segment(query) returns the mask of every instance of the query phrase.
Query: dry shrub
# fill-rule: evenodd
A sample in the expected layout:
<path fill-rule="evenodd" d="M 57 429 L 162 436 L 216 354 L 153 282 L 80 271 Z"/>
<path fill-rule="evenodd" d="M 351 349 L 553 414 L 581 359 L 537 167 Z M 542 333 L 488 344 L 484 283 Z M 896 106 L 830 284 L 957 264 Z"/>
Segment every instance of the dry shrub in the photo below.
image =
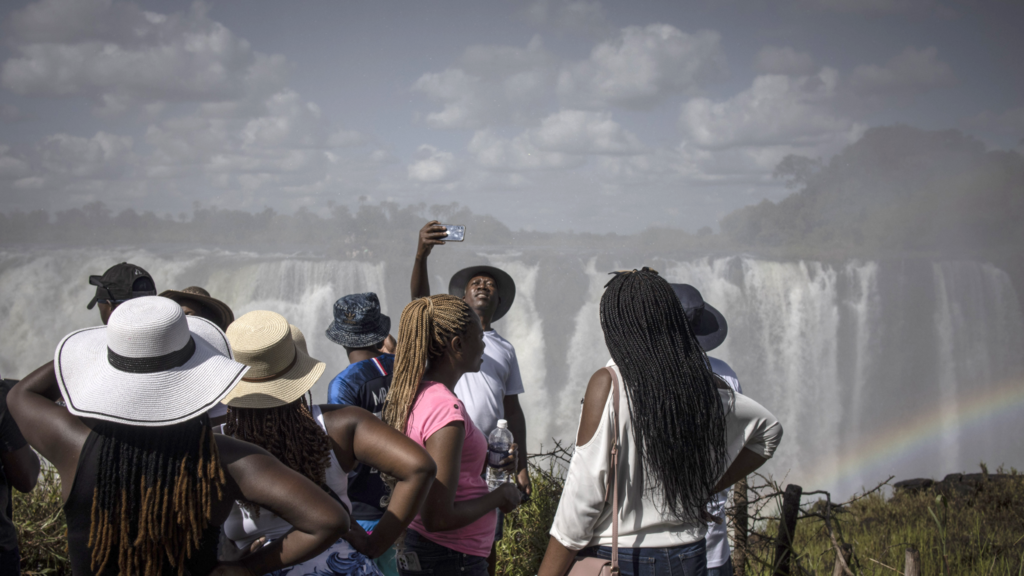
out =
<path fill-rule="evenodd" d="M 17 529 L 21 559 L 22 574 L 27 576 L 42 575 L 62 576 L 71 574 L 67 551 L 67 532 L 65 516 L 62 507 L 60 478 L 55 469 L 44 463 L 38 484 L 34 490 L 27 494 L 14 491 L 13 508 L 13 518 Z"/>
<path fill-rule="evenodd" d="M 564 448 L 556 443 L 556 450 L 545 454 L 531 455 L 530 470 L 532 492 L 530 501 L 504 517 L 504 538 L 497 544 L 497 575 L 502 576 L 532 576 L 536 574 L 548 544 L 550 531 L 562 492 L 566 468 L 573 447 Z"/>
<path fill-rule="evenodd" d="M 921 575 L 966 576 L 1018 576 L 1024 572 L 1024 475 L 1012 470 L 1002 476 L 970 485 L 962 484 L 951 488 L 941 484 L 919 491 L 899 491 L 889 497 L 876 492 L 841 508 L 833 506 L 831 519 L 838 542 L 852 544 L 854 555 L 851 568 L 858 575 L 893 575 L 904 570 L 906 549 L 913 547 L 921 553 Z M 832 575 L 836 554 L 823 521 L 816 514 L 825 506 L 822 501 L 804 503 L 794 538 L 793 575 Z M 761 534 L 751 539 L 747 575 L 770 576 L 777 522 L 768 521 L 755 531 Z"/>

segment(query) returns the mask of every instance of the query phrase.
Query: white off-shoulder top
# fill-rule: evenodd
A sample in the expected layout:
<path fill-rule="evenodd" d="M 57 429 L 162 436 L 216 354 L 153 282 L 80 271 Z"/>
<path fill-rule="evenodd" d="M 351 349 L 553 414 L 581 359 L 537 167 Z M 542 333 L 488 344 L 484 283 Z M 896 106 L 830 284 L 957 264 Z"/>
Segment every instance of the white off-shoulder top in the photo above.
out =
<path fill-rule="evenodd" d="M 605 498 L 610 468 L 613 418 L 613 396 L 609 393 L 602 419 L 592 439 L 585 444 L 576 447 L 550 534 L 570 550 L 579 550 L 589 546 L 612 546 L 611 525 L 612 506 Z M 704 538 L 707 527 L 705 522 L 683 523 L 669 514 L 665 507 L 658 504 L 659 493 L 644 490 L 641 455 L 632 432 L 628 395 L 620 388 L 618 477 L 619 487 L 619 546 L 635 548 L 665 548 L 694 543 Z M 782 427 L 774 416 L 760 404 L 746 396 L 736 394 L 731 390 L 719 390 L 727 418 L 727 456 L 730 464 L 744 447 L 767 458 L 772 456 L 782 436 Z M 612 361 L 609 365 L 623 382 L 621 373 Z"/>

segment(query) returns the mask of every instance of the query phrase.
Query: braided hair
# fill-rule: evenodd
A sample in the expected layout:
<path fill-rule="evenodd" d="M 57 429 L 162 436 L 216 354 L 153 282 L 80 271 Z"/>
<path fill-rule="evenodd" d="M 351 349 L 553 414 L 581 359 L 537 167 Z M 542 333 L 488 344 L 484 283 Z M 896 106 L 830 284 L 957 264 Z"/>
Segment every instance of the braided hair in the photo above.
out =
<path fill-rule="evenodd" d="M 648 483 L 649 489 L 663 493 L 665 509 L 680 521 L 698 521 L 713 493 L 713 488 L 726 469 L 726 421 L 715 379 L 706 356 L 691 329 L 681 304 L 669 284 L 654 271 L 646 268 L 618 274 L 607 284 L 600 306 L 601 324 L 608 350 L 622 374 L 623 384 L 628 396 L 632 429 L 643 460 L 642 478 L 655 480 Z"/>
<path fill-rule="evenodd" d="M 328 435 L 313 418 L 305 396 L 286 405 L 270 408 L 248 408 L 228 407 L 224 431 L 226 435 L 254 444 L 266 450 L 287 466 L 322 487 L 326 486 L 326 470 L 330 465 L 330 443 Z M 259 507 L 252 503 L 240 502 L 241 506 L 256 518 L 259 514 Z"/>
<path fill-rule="evenodd" d="M 409 413 L 428 363 L 442 357 L 449 341 L 455 336 L 464 334 L 472 320 L 472 311 L 462 299 L 444 294 L 415 299 L 407 305 L 401 315 L 393 378 L 385 403 L 383 414 L 385 422 L 405 434 Z"/>
<path fill-rule="evenodd" d="M 92 504 L 88 545 L 91 549 L 91 568 L 94 574 L 103 573 L 109 563 L 116 562 L 119 574 L 139 574 L 145 576 L 162 576 L 166 562 L 177 569 L 179 576 L 185 574 L 185 560 L 199 549 L 211 520 L 213 502 L 221 498 L 226 480 L 208 418 L 204 416 L 183 423 L 159 427 L 132 426 L 108 422 L 98 422 L 94 430 L 103 440 L 98 459 L 98 470 Z"/>

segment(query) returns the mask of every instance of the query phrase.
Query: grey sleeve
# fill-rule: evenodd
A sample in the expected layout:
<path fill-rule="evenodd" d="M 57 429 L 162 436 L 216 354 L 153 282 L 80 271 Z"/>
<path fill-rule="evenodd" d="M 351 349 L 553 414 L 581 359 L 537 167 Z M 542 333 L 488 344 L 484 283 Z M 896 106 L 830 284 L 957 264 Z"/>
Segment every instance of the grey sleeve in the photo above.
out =
<path fill-rule="evenodd" d="M 520 369 L 514 348 L 511 348 L 509 362 L 509 373 L 505 385 L 505 396 L 517 395 L 525 392 L 522 380 Z"/>

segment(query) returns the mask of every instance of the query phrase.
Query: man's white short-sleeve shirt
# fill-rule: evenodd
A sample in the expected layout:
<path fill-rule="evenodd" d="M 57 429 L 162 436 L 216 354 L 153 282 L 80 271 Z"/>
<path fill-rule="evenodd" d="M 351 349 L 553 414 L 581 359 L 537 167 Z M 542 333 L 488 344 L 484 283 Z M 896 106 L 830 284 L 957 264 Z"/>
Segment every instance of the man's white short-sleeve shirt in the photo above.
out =
<path fill-rule="evenodd" d="M 514 347 L 493 329 L 484 332 L 485 349 L 480 372 L 464 374 L 455 387 L 455 393 L 464 404 L 475 425 L 487 436 L 496 428 L 498 419 L 504 419 L 504 396 L 522 394 L 524 390 L 519 366 Z"/>
<path fill-rule="evenodd" d="M 711 522 L 708 526 L 708 531 L 706 535 L 707 557 L 707 567 L 712 568 L 721 567 L 728 561 L 730 554 L 726 523 L 718 524 Z M 712 371 L 723 380 L 738 394 L 742 394 L 742 389 L 735 371 L 725 362 L 714 357 L 708 356 Z M 724 519 L 730 489 L 727 488 L 713 497 L 713 502 L 709 504 L 708 509 L 709 513 Z"/>

